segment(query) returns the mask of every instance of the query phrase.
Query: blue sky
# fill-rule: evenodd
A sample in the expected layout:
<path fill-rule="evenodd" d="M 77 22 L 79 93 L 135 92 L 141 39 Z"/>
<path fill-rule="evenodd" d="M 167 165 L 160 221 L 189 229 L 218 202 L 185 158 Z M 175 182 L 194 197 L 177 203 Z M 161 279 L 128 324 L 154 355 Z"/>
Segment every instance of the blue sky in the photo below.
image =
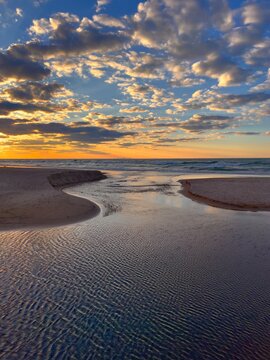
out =
<path fill-rule="evenodd" d="M 270 128 L 269 124 L 270 106 L 270 10 L 267 0 L 242 1 L 212 0 L 157 0 L 135 1 L 113 0 L 56 0 L 0 0 L 0 138 L 3 157 L 203 157 L 270 157 Z"/>

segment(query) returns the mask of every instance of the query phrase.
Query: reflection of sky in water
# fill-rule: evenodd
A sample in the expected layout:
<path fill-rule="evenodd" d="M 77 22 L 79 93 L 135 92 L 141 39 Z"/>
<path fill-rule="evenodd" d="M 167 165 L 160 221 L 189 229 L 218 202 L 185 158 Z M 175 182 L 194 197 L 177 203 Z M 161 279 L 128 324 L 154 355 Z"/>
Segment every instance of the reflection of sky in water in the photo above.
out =
<path fill-rule="evenodd" d="M 177 176 L 173 173 L 143 172 L 115 172 L 108 172 L 110 184 L 114 189 L 117 189 L 117 194 L 126 200 L 126 203 L 136 201 L 138 206 L 143 207 L 159 206 L 183 209 L 189 208 L 198 213 L 198 212 L 211 214 L 224 213 L 224 209 L 220 209 L 206 205 L 201 203 L 197 203 L 185 197 L 181 193 L 181 184 L 179 183 L 179 179 L 206 178 L 217 177 L 215 178 L 233 177 L 230 175 L 206 174 L 192 174 Z M 163 188 L 162 185 L 168 185 L 168 187 Z M 242 175 L 233 175 L 237 177 Z"/>

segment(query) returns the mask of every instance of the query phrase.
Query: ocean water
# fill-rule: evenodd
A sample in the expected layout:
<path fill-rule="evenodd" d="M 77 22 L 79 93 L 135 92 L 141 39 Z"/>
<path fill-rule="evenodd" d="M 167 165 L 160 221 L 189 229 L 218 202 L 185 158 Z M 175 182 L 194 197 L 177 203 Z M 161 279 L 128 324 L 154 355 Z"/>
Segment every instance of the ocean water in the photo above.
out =
<path fill-rule="evenodd" d="M 0 160 L 0 166 L 26 166 L 45 167 L 68 168 L 75 168 L 108 170 L 129 171 L 147 171 L 172 172 L 180 174 L 193 173 L 212 173 L 229 174 L 233 173 L 242 174 L 270 175 L 270 159 L 264 158 L 266 159 L 165 159 L 139 160 L 125 159 L 103 160 Z"/>
<path fill-rule="evenodd" d="M 269 360 L 270 343 L 270 212 L 240 212 L 214 208 L 196 203 L 179 193 L 180 187 L 178 180 L 190 176 L 210 176 L 204 173 L 179 175 L 174 172 L 108 171 L 108 180 L 68 188 L 67 193 L 87 198 L 99 204 L 102 213 L 96 218 L 72 225 L 39 229 L 25 229 L 0 233 L 0 358 L 4 360 L 83 359 L 210 360 L 231 359 L 242 360 Z"/>

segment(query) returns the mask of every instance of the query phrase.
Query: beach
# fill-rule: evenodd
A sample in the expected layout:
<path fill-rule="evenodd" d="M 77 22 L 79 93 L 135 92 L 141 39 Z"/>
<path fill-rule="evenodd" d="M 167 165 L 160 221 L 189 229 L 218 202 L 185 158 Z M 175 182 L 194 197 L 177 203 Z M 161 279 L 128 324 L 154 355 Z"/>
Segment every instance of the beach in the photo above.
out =
<path fill-rule="evenodd" d="M 270 292 L 270 255 L 269 236 L 270 230 L 269 211 L 236 211 L 210 206 L 206 203 L 194 201 L 181 193 L 180 181 L 198 179 L 198 174 L 179 175 L 175 173 L 152 171 L 106 171 L 107 178 L 101 181 L 87 182 L 65 188 L 65 195 L 72 199 L 84 200 L 88 204 L 97 204 L 100 210 L 95 216 L 81 221 L 41 226 L 15 228 L 0 232 L 0 278 L 1 300 L 0 353 L 3 359 L 17 358 L 31 360 L 42 358 L 57 359 L 106 359 L 209 359 L 265 360 L 270 352 L 269 302 Z M 41 186 L 48 186 L 59 193 L 47 181 L 52 169 L 34 169 L 42 174 Z M 205 178 L 214 178 L 216 174 L 200 174 Z M 15 175 L 19 182 L 20 169 Z M 63 172 L 58 169 L 54 173 Z"/>
<path fill-rule="evenodd" d="M 237 177 L 235 178 L 218 178 L 196 179 L 186 180 L 180 181 L 183 187 L 182 193 L 186 196 L 194 200 L 206 203 L 211 206 L 234 210 L 259 211 L 270 211 L 270 177 Z"/>
<path fill-rule="evenodd" d="M 0 0 L 0 231 L 0 360 L 270 360 L 270 24 L 270 0 L 111 0 L 69 1 L 30 0 L 22 1 Z"/>
<path fill-rule="evenodd" d="M 11 168 L 0 168 L 0 183 L 1 187 L 0 194 L 1 207 L 0 214 L 0 229 L 11 229 L 15 227 L 48 226 L 56 226 L 84 220 L 95 216 L 101 211 L 97 204 L 77 196 L 68 195 L 62 189 L 82 183 L 103 180 L 107 177 L 101 171 L 95 171 L 63 169 Z M 183 187 L 182 193 L 189 198 L 209 205 L 233 210 L 270 211 L 270 177 L 245 177 L 229 178 L 222 178 L 191 179 L 179 180 Z"/>
<path fill-rule="evenodd" d="M 17 227 L 48 226 L 54 225 L 55 226 L 78 221 L 93 217 L 99 213 L 99 207 L 95 204 L 87 200 L 69 195 L 61 190 L 66 187 L 88 181 L 97 181 L 106 178 L 100 171 L 66 170 L 47 169 L 29 168 L 0 168 L 0 200 L 1 204 L 0 215 L 0 229 L 13 229 Z"/>

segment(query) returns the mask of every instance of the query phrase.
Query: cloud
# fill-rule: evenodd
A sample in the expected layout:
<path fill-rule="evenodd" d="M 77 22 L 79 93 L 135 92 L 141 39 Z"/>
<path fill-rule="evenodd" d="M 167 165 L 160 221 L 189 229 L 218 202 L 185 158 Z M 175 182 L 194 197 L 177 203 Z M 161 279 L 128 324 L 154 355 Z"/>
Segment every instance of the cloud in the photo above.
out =
<path fill-rule="evenodd" d="M 155 86 L 147 84 L 143 84 L 131 82 L 125 82 L 121 83 L 118 83 L 118 85 L 121 89 L 123 93 L 130 96 L 133 101 L 136 101 L 136 105 L 144 106 L 150 108 L 155 108 L 164 106 L 170 102 L 173 98 L 171 93 L 168 93 L 164 90 Z"/>
<path fill-rule="evenodd" d="M 74 15 L 66 13 L 58 13 L 48 19 L 34 20 L 29 32 L 38 36 L 43 35 L 48 35 L 49 37 L 48 41 L 34 40 L 22 45 L 13 45 L 10 50 L 14 53 L 20 52 L 22 51 L 35 58 L 41 58 L 48 59 L 53 57 L 68 56 L 76 56 L 89 54 L 97 52 L 106 52 L 119 50 L 126 46 L 129 41 L 128 37 L 124 34 L 119 32 L 102 32 L 92 21 L 87 18 L 80 19 Z"/>
<path fill-rule="evenodd" d="M 50 0 L 33 0 L 34 7 L 35 6 L 37 7 L 40 6 L 45 3 L 49 1 Z"/>
<path fill-rule="evenodd" d="M 264 40 L 257 42 L 255 46 L 246 52 L 244 56 L 246 63 L 255 66 L 261 66 L 270 67 L 270 39 L 264 39 Z"/>
<path fill-rule="evenodd" d="M 84 126 L 85 126 L 90 123 L 96 126 L 99 126 L 111 129 L 115 128 L 118 129 L 133 129 L 134 131 L 134 127 L 141 127 L 142 123 L 149 119 L 144 119 L 138 116 L 132 117 L 132 118 L 128 116 L 121 116 L 107 115 L 100 113 L 90 113 L 83 119 L 86 120 L 80 124 Z"/>
<path fill-rule="evenodd" d="M 182 130 L 187 133 L 203 133 L 215 130 L 222 130 L 231 127 L 235 127 L 238 120 L 237 118 L 225 115 L 211 114 L 203 115 L 199 114 L 195 114 L 187 120 L 181 120 L 168 118 L 161 119 L 163 118 L 157 118 L 150 124 L 154 128 L 165 128 L 167 133 L 172 133 L 177 131 Z M 213 135 L 211 132 L 208 136 Z"/>
<path fill-rule="evenodd" d="M 223 57 L 218 54 L 214 53 L 208 56 L 207 60 L 197 62 L 193 64 L 192 69 L 196 75 L 205 76 L 218 80 L 218 85 L 226 87 L 226 86 L 237 85 L 247 81 L 250 75 L 249 71 L 246 70 L 240 67 L 231 60 L 231 59 Z"/>
<path fill-rule="evenodd" d="M 97 0 L 96 9 L 97 12 L 99 12 L 107 5 L 112 1 L 110 0 Z"/>
<path fill-rule="evenodd" d="M 28 122 L 28 121 L 23 119 L 19 120 L 14 120 L 7 118 L 0 118 L 0 132 L 4 133 L 4 134 L 9 136 L 38 134 L 43 135 L 47 135 L 52 134 L 61 136 L 69 141 L 73 141 L 87 143 L 93 143 L 93 144 L 111 141 L 116 140 L 125 136 L 132 135 L 134 134 L 131 132 L 120 132 L 99 127 L 93 126 L 81 126 L 74 123 L 69 125 L 55 122 L 47 123 Z"/>
<path fill-rule="evenodd" d="M 7 29 L 16 23 L 22 18 L 24 14 L 22 9 L 18 7 L 14 9 L 10 1 L 6 1 L 2 0 L 0 2 L 0 27 Z"/>
<path fill-rule="evenodd" d="M 211 130 L 221 130 L 232 126 L 235 119 L 232 117 L 227 116 L 211 115 L 193 115 L 189 120 L 183 121 L 179 124 L 182 129 L 188 132 L 194 133 L 198 133 Z"/>
<path fill-rule="evenodd" d="M 135 64 L 135 66 L 131 68 L 127 68 L 125 74 L 131 77 L 145 78 L 152 79 L 159 79 L 163 78 L 162 68 L 164 67 L 164 59 L 159 58 L 149 54 L 144 54 L 146 53 L 139 54 L 135 52 L 132 52 L 128 54 L 129 60 L 132 64 Z"/>
<path fill-rule="evenodd" d="M 126 26 L 125 23 L 121 20 L 113 17 L 106 14 L 101 14 L 97 15 L 94 15 L 93 18 L 94 22 L 96 22 L 102 25 L 110 27 L 123 28 L 127 27 Z"/>
<path fill-rule="evenodd" d="M 12 81 L 19 80 L 17 81 L 28 80 L 33 80 L 35 81 L 42 80 L 50 75 L 50 70 L 39 62 L 33 60 L 26 56 L 17 56 L 8 50 L 6 53 L 0 51 L 0 84 L 8 81 Z"/>
<path fill-rule="evenodd" d="M 29 29 L 29 33 L 35 35 L 43 35 L 52 33 L 58 29 L 61 25 L 66 24 L 72 25 L 73 23 L 75 27 L 80 21 L 79 17 L 76 15 L 71 14 L 67 13 L 57 13 L 48 19 L 44 18 L 37 20 L 34 19 L 32 25 Z"/>
<path fill-rule="evenodd" d="M 58 121 L 63 120 L 69 117 L 72 112 L 76 116 L 81 113 L 83 114 L 91 109 L 98 109 L 109 106 L 93 101 L 80 101 L 72 96 L 74 94 L 62 86 L 54 83 L 50 84 L 46 84 L 26 83 L 21 86 L 6 88 L 0 95 L 0 116 L 7 116 L 17 119 L 23 116 L 25 118 L 32 120 L 33 114 L 40 117 L 44 123 L 53 119 Z"/>
<path fill-rule="evenodd" d="M 270 90 L 270 69 L 268 69 L 268 71 L 266 79 L 264 82 L 255 86 L 250 90 L 254 91 L 261 91 L 259 92 Z"/>
<path fill-rule="evenodd" d="M 23 10 L 20 8 L 16 8 L 16 15 L 19 17 L 23 17 Z"/>
<path fill-rule="evenodd" d="M 133 84 L 126 86 L 128 87 L 123 86 L 125 92 L 135 99 L 144 99 L 146 95 L 152 91 L 150 86 L 148 85 L 143 85 L 135 83 Z"/>
<path fill-rule="evenodd" d="M 229 113 L 234 113 L 239 112 L 240 116 L 244 117 L 244 112 L 245 110 L 249 111 L 257 104 L 267 105 L 270 99 L 270 94 L 262 92 L 255 92 L 247 94 L 225 94 L 214 91 L 207 90 L 209 91 L 198 91 L 193 94 L 193 96 L 183 103 L 179 103 L 177 102 L 173 103 L 173 106 L 180 111 L 202 109 L 207 109 L 213 111 L 225 111 Z M 254 116 L 257 111 L 257 114 L 264 109 L 260 109 L 256 105 L 256 109 L 253 115 Z M 245 117 L 247 114 L 245 112 Z"/>
<path fill-rule="evenodd" d="M 268 24 L 269 22 L 270 14 L 269 3 L 270 2 L 261 0 L 260 3 L 246 4 L 242 9 L 241 13 L 243 20 L 244 24 L 255 24 L 259 25 Z"/>
<path fill-rule="evenodd" d="M 135 107 L 125 108 L 120 109 L 120 112 L 129 113 L 142 113 L 147 112 L 147 110 L 139 107 L 137 106 L 133 106 Z"/>
<path fill-rule="evenodd" d="M 201 56 L 205 56 L 210 53 L 217 50 L 220 46 L 214 37 L 206 37 L 205 34 L 210 29 L 228 30 L 233 24 L 232 13 L 226 0 L 211 0 L 207 1 L 197 0 L 149 0 L 138 5 L 138 11 L 132 18 L 132 25 L 133 31 L 132 36 L 135 41 L 147 47 L 160 49 L 161 48 L 172 54 L 182 61 L 186 60 L 197 59 Z"/>
<path fill-rule="evenodd" d="M 247 26 L 242 26 L 233 28 L 229 33 L 225 35 L 225 37 L 228 43 L 228 50 L 234 54 L 238 54 L 240 55 L 251 48 L 258 43 L 261 42 L 262 36 L 262 32 L 261 28 L 258 27 L 253 25 L 245 25 Z"/>
<path fill-rule="evenodd" d="M 261 132 L 255 131 L 232 131 L 230 132 L 226 132 L 223 134 L 229 135 L 246 136 L 254 136 L 261 135 Z"/>
<path fill-rule="evenodd" d="M 26 104 L 18 102 L 2 101 L 0 101 L 0 115 L 7 115 L 13 112 L 18 111 L 22 111 L 28 113 L 43 112 L 48 113 L 52 113 L 52 112 L 57 110 L 57 107 L 54 107 L 46 105 Z"/>
<path fill-rule="evenodd" d="M 207 22 L 207 12 L 200 1 L 192 0 L 188 1 L 178 0 L 163 0 L 159 1 L 155 0 L 149 0 L 138 5 L 138 12 L 134 15 L 133 20 L 134 32 L 132 37 L 146 47 L 158 47 L 168 45 L 172 42 L 176 42 L 177 38 L 183 34 L 194 33 L 202 30 Z"/>
<path fill-rule="evenodd" d="M 200 77 L 207 77 L 217 79 L 219 86 L 239 85 L 249 80 L 253 70 L 244 65 L 242 55 L 250 66 L 255 57 L 262 56 L 256 53 L 263 36 L 261 28 L 256 21 L 248 21 L 248 6 L 238 10 L 243 19 L 241 26 L 235 26 L 235 12 L 230 8 L 227 0 L 148 0 L 139 4 L 137 12 L 133 15 L 124 17 L 119 19 L 106 14 L 97 14 L 93 16 L 93 20 L 86 18 L 81 19 L 76 15 L 68 13 L 58 13 L 48 18 L 35 19 L 29 30 L 30 34 L 37 37 L 24 44 L 13 45 L 9 50 L 13 53 L 18 54 L 23 53 L 32 58 L 38 60 L 42 59 L 51 60 L 51 65 L 58 76 L 76 74 L 83 77 L 91 75 L 97 78 L 103 78 L 112 68 L 115 73 L 106 82 L 117 82 L 118 72 L 133 78 L 158 79 L 167 79 L 171 76 L 168 83 L 174 86 L 192 86 L 201 84 L 205 81 Z M 151 54 L 145 52 L 139 53 L 133 51 L 129 53 L 120 53 L 121 50 L 137 44 L 152 49 Z M 104 53 L 117 52 L 114 60 L 106 59 Z M 85 58 L 94 55 L 103 54 L 95 61 Z M 102 0 L 96 5 L 100 8 L 109 2 Z M 58 60 L 64 56 L 65 60 L 63 64 Z M 107 27 L 119 28 L 108 31 Z M 265 62 L 268 54 L 263 54 Z M 232 54 L 239 57 L 233 59 Z"/>
<path fill-rule="evenodd" d="M 225 95 L 223 99 L 225 103 L 227 103 L 231 106 L 241 106 L 250 104 L 254 104 L 264 102 L 270 100 L 270 94 L 269 94 L 261 92 L 259 93 L 245 94 L 237 95 L 231 94 L 233 95 Z"/>
<path fill-rule="evenodd" d="M 7 125 L 7 131 L 21 132 L 29 137 L 44 136 L 49 139 L 58 138 L 68 142 L 97 143 L 107 138 L 118 143 L 136 143 L 129 138 L 118 141 L 126 136 L 131 136 L 135 128 L 140 137 L 140 144 L 151 145 L 151 141 L 168 140 L 168 146 L 176 141 L 188 142 L 206 138 L 208 133 L 213 138 L 213 132 L 220 134 L 231 128 L 268 116 L 270 99 L 267 92 L 269 88 L 267 72 L 270 67 L 268 12 L 267 1 L 244 0 L 240 6 L 226 0 L 140 0 L 136 13 L 117 18 L 101 11 L 110 1 L 100 0 L 96 2 L 98 12 L 90 18 L 64 12 L 34 20 L 28 30 L 28 41 L 11 44 L 7 50 L 0 50 L 0 120 L 9 117 L 12 122 Z M 112 107 L 103 114 L 94 111 L 107 105 L 88 100 L 88 93 L 83 93 L 88 86 L 97 86 L 96 96 L 105 97 L 112 93 Z M 82 85 L 77 96 L 58 83 L 57 77 L 62 77 L 61 82 L 70 83 L 76 89 L 78 85 L 73 76 L 80 76 Z M 12 14 L 16 22 L 22 13 L 13 6 Z M 217 87 L 242 86 L 234 89 L 232 94 Z M 266 81 L 255 86 L 258 82 L 265 75 Z M 240 131 L 226 131 L 232 134 L 248 132 Z M 182 132 L 192 134 L 180 136 Z M 33 117 L 43 119 L 38 122 Z M 179 113 L 184 117 L 178 120 Z M 194 89 L 182 89 L 190 86 Z"/>
<path fill-rule="evenodd" d="M 223 31 L 227 31 L 231 29 L 234 25 L 233 12 L 230 8 L 228 3 L 227 0 L 210 0 L 209 2 L 210 8 L 212 15 L 212 21 L 214 25 L 218 28 Z"/>
<path fill-rule="evenodd" d="M 56 97 L 62 97 L 71 96 L 72 92 L 66 89 L 63 85 L 56 83 L 49 83 L 45 84 L 36 82 L 28 82 L 23 84 L 5 89 L 2 94 L 9 96 L 7 97 L 12 100 L 27 101 L 48 101 Z"/>
<path fill-rule="evenodd" d="M 205 138 L 199 137 L 179 137 L 175 138 L 164 138 L 157 140 L 157 143 L 164 144 L 162 145 L 167 146 L 168 143 L 176 144 L 179 143 L 183 143 L 190 142 L 201 141 L 205 140 Z"/>

